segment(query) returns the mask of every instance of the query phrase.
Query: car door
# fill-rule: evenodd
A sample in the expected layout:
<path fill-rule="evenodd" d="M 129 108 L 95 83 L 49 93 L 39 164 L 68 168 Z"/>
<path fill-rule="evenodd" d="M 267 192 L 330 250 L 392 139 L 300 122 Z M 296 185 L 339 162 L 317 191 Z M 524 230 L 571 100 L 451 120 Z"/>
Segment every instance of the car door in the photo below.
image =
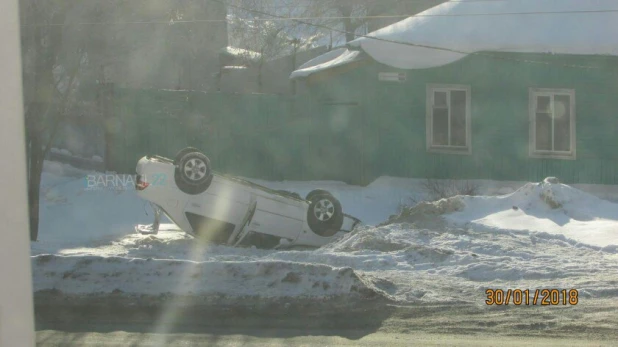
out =
<path fill-rule="evenodd" d="M 256 232 L 288 239 L 290 241 L 295 240 L 302 231 L 306 210 L 303 206 L 304 202 L 263 191 L 256 190 L 254 193 L 257 200 L 256 210 L 252 220 L 249 226 L 250 230 Z"/>
<path fill-rule="evenodd" d="M 204 193 L 190 197 L 185 208 L 185 214 L 195 234 L 206 233 L 211 234 L 206 237 L 216 242 L 225 243 L 232 234 L 237 224 L 241 222 L 245 215 L 249 205 L 250 193 L 241 185 L 216 175 L 215 175 L 210 186 Z"/>

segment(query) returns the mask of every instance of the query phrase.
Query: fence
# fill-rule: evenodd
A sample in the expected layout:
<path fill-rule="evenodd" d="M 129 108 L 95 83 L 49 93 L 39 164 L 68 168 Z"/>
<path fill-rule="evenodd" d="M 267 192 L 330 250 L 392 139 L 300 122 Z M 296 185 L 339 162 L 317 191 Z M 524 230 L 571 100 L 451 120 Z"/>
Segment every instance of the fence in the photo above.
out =
<path fill-rule="evenodd" d="M 342 180 L 357 184 L 363 181 L 360 148 L 348 148 L 353 144 L 357 143 L 362 130 L 360 121 L 350 121 L 353 113 L 359 111 L 352 105 L 325 105 L 278 95 L 252 94 L 208 93 L 188 91 L 142 90 L 116 89 L 114 93 L 114 116 L 109 118 L 107 123 L 108 139 L 108 169 L 125 173 L 133 172 L 138 159 L 147 154 L 156 154 L 171 157 L 182 148 L 189 146 L 198 148 L 209 157 L 215 170 L 242 176 L 272 180 L 295 179 L 301 180 L 316 179 Z"/>

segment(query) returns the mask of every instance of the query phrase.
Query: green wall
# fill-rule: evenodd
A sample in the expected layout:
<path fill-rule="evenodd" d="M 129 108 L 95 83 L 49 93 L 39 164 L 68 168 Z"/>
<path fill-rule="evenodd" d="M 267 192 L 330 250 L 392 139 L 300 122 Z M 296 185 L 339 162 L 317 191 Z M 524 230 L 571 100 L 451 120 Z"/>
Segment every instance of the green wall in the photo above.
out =
<path fill-rule="evenodd" d="M 242 176 L 272 180 L 339 180 L 354 184 L 367 184 L 381 175 L 406 177 L 517 180 L 538 181 L 548 176 L 556 176 L 566 183 L 593 183 L 616 184 L 618 180 L 618 139 L 618 59 L 613 57 L 568 56 L 541 54 L 514 54 L 484 53 L 438 68 L 405 71 L 408 79 L 403 83 L 378 81 L 378 72 L 403 72 L 374 62 L 333 74 L 336 70 L 324 72 L 320 82 L 311 83 L 295 97 L 260 94 L 207 93 L 182 91 L 116 89 L 114 93 L 114 115 L 106 124 L 112 140 L 110 169 L 120 172 L 133 172 L 138 159 L 145 154 L 158 154 L 170 157 L 186 146 L 197 147 L 209 156 L 216 170 Z M 537 159 L 528 157 L 529 130 L 528 96 L 530 87 L 576 89 L 576 160 Z M 426 84 L 463 84 L 471 87 L 472 155 L 427 153 L 426 148 Z M 591 69 L 576 68 L 569 65 L 595 66 Z"/>
<path fill-rule="evenodd" d="M 172 158 L 179 150 L 188 146 L 196 147 L 208 155 L 216 170 L 252 177 L 273 178 L 281 175 L 273 160 L 274 153 L 270 148 L 280 148 L 283 140 L 287 145 L 290 141 L 280 136 L 273 136 L 272 131 L 283 123 L 292 127 L 292 104 L 289 99 L 273 95 L 216 93 L 208 93 L 183 91 L 116 89 L 115 93 L 114 106 L 115 111 L 108 128 L 112 134 L 111 169 L 118 172 L 134 172 L 137 160 L 146 154 L 157 154 Z M 294 144 L 285 146 L 293 153 Z M 280 165 L 284 167 L 289 166 L 289 161 L 284 161 Z"/>
<path fill-rule="evenodd" d="M 316 103 L 329 99 L 358 103 L 353 117 L 365 129 L 363 142 L 357 149 L 363 152 L 364 171 L 362 180 L 366 182 L 382 175 L 410 177 L 463 178 L 482 178 L 504 180 L 540 180 L 547 176 L 556 176 L 565 182 L 616 184 L 618 176 L 618 139 L 615 135 L 618 129 L 618 59 L 614 57 L 531 54 L 484 53 L 470 56 L 449 65 L 431 69 L 405 70 L 408 79 L 403 83 L 378 81 L 378 72 L 404 72 L 375 62 L 347 72 L 327 78 L 310 85 L 308 93 Z M 538 159 L 529 157 L 529 106 L 528 95 L 530 87 L 574 89 L 576 94 L 576 160 Z M 471 86 L 472 155 L 427 153 L 426 148 L 426 84 L 462 84 Z M 579 68 L 571 65 L 590 66 L 595 68 Z"/>

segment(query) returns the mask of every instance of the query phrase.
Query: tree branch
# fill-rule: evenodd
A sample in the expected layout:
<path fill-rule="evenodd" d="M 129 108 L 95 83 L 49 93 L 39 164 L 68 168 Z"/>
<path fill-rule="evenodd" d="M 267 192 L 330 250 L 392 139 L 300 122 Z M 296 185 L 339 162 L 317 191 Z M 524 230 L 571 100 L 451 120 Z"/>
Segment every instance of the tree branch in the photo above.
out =
<path fill-rule="evenodd" d="M 44 147 L 43 152 L 42 158 L 45 158 L 49 152 L 51 148 L 52 143 L 59 128 L 61 121 L 64 117 L 65 107 L 75 79 L 79 70 L 82 58 L 81 56 L 77 65 L 72 72 L 70 77 L 68 86 L 64 94 L 63 94 L 61 102 L 58 109 L 62 111 L 55 121 L 53 125 L 47 142 Z"/>

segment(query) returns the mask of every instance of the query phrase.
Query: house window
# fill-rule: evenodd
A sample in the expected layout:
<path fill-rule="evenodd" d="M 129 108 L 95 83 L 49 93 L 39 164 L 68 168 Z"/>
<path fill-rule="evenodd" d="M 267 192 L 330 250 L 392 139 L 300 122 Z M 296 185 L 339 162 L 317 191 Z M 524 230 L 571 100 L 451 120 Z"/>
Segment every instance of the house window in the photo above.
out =
<path fill-rule="evenodd" d="M 574 90 L 562 89 L 536 89 L 534 88 L 530 90 L 530 156 L 540 158 L 575 159 L 575 94 Z"/>
<path fill-rule="evenodd" d="M 427 90 L 427 150 L 433 152 L 438 152 L 460 154 L 471 154 L 471 140 L 470 99 L 470 87 L 457 85 L 428 85 Z"/>

